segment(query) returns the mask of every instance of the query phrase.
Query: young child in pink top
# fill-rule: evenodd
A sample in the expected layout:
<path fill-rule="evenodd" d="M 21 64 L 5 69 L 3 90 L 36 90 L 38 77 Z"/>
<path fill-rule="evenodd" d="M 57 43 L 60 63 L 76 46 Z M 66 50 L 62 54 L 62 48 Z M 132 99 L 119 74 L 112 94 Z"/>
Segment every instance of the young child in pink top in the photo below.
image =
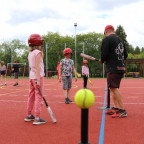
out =
<path fill-rule="evenodd" d="M 88 65 L 88 61 L 86 60 L 83 61 L 82 72 L 84 83 L 84 88 L 87 88 L 87 82 L 89 75 L 89 69 L 87 63 Z"/>
<path fill-rule="evenodd" d="M 30 87 L 28 100 L 27 107 L 27 114 L 25 119 L 23 120 L 27 122 L 29 121 L 33 121 L 34 120 L 33 124 L 37 125 L 41 124 L 46 123 L 46 121 L 40 118 L 41 108 L 43 100 L 39 92 L 38 87 L 40 87 L 43 93 L 44 74 L 45 76 L 44 71 L 43 56 L 43 52 L 41 46 L 43 41 L 41 36 L 38 34 L 31 34 L 28 40 L 29 48 L 29 53 L 28 57 L 29 65 L 31 70 L 30 71 Z M 32 111 L 34 106 L 35 103 L 35 118 L 32 114 Z"/>
<path fill-rule="evenodd" d="M 4 61 L 1 61 L 0 69 L 1 79 L 1 87 L 4 83 L 5 81 L 5 85 L 7 85 L 6 80 L 6 67 Z"/>

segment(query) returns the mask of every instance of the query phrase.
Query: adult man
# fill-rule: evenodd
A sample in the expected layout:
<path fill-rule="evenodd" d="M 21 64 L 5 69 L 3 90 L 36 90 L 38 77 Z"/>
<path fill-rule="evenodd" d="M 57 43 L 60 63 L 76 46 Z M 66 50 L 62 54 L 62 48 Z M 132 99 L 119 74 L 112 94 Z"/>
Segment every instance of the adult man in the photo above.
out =
<path fill-rule="evenodd" d="M 12 68 L 12 72 L 14 72 L 15 82 L 16 83 L 12 86 L 18 86 L 18 77 L 20 70 L 19 66 L 16 60 L 15 60 Z"/>
<path fill-rule="evenodd" d="M 112 109 L 107 112 L 107 114 L 112 115 L 113 118 L 126 117 L 127 115 L 127 113 L 123 105 L 122 96 L 119 90 L 120 82 L 123 75 L 125 71 L 125 68 L 124 61 L 127 57 L 127 52 L 126 50 L 123 42 L 122 39 L 115 34 L 114 27 L 111 25 L 107 25 L 105 28 L 105 29 L 104 33 L 106 37 L 103 40 L 101 48 L 101 58 L 99 61 L 99 63 L 104 63 L 104 61 L 106 65 L 107 77 L 108 88 L 109 88 L 112 95 L 113 100 L 114 104 L 114 108 L 113 106 Z"/>

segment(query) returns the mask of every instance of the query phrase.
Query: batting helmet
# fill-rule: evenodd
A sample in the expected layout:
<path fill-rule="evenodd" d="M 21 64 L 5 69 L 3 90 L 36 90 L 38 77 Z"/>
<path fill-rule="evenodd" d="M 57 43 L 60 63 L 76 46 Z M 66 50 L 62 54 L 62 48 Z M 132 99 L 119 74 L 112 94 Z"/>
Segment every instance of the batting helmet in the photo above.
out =
<path fill-rule="evenodd" d="M 83 64 L 87 64 L 88 62 L 89 61 L 85 60 L 84 59 Z"/>
<path fill-rule="evenodd" d="M 28 42 L 29 46 L 41 46 L 43 41 L 45 41 L 41 39 L 43 38 L 38 34 L 31 34 L 28 39 Z"/>
<path fill-rule="evenodd" d="M 109 29 L 114 30 L 114 27 L 111 25 L 107 25 L 105 28 L 104 33 L 105 35 L 105 31 Z"/>
<path fill-rule="evenodd" d="M 72 56 L 72 52 L 71 48 L 65 48 L 63 52 L 63 55 L 66 56 L 66 54 L 71 54 Z"/>

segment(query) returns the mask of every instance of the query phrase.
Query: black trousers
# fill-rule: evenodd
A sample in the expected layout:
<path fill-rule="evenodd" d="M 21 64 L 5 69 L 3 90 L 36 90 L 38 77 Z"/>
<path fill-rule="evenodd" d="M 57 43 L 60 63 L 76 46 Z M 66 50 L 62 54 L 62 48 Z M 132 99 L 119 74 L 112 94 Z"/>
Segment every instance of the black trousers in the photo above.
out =
<path fill-rule="evenodd" d="M 83 75 L 84 84 L 84 88 L 87 88 L 87 83 L 88 77 L 85 75 Z"/>

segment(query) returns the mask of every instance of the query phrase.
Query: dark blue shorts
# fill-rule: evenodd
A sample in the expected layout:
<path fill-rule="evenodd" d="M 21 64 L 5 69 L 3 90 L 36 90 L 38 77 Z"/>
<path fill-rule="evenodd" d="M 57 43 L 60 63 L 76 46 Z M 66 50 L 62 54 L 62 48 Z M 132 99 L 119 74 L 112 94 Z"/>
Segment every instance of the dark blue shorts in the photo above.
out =
<path fill-rule="evenodd" d="M 1 71 L 1 75 L 5 75 L 6 73 L 6 71 Z"/>

